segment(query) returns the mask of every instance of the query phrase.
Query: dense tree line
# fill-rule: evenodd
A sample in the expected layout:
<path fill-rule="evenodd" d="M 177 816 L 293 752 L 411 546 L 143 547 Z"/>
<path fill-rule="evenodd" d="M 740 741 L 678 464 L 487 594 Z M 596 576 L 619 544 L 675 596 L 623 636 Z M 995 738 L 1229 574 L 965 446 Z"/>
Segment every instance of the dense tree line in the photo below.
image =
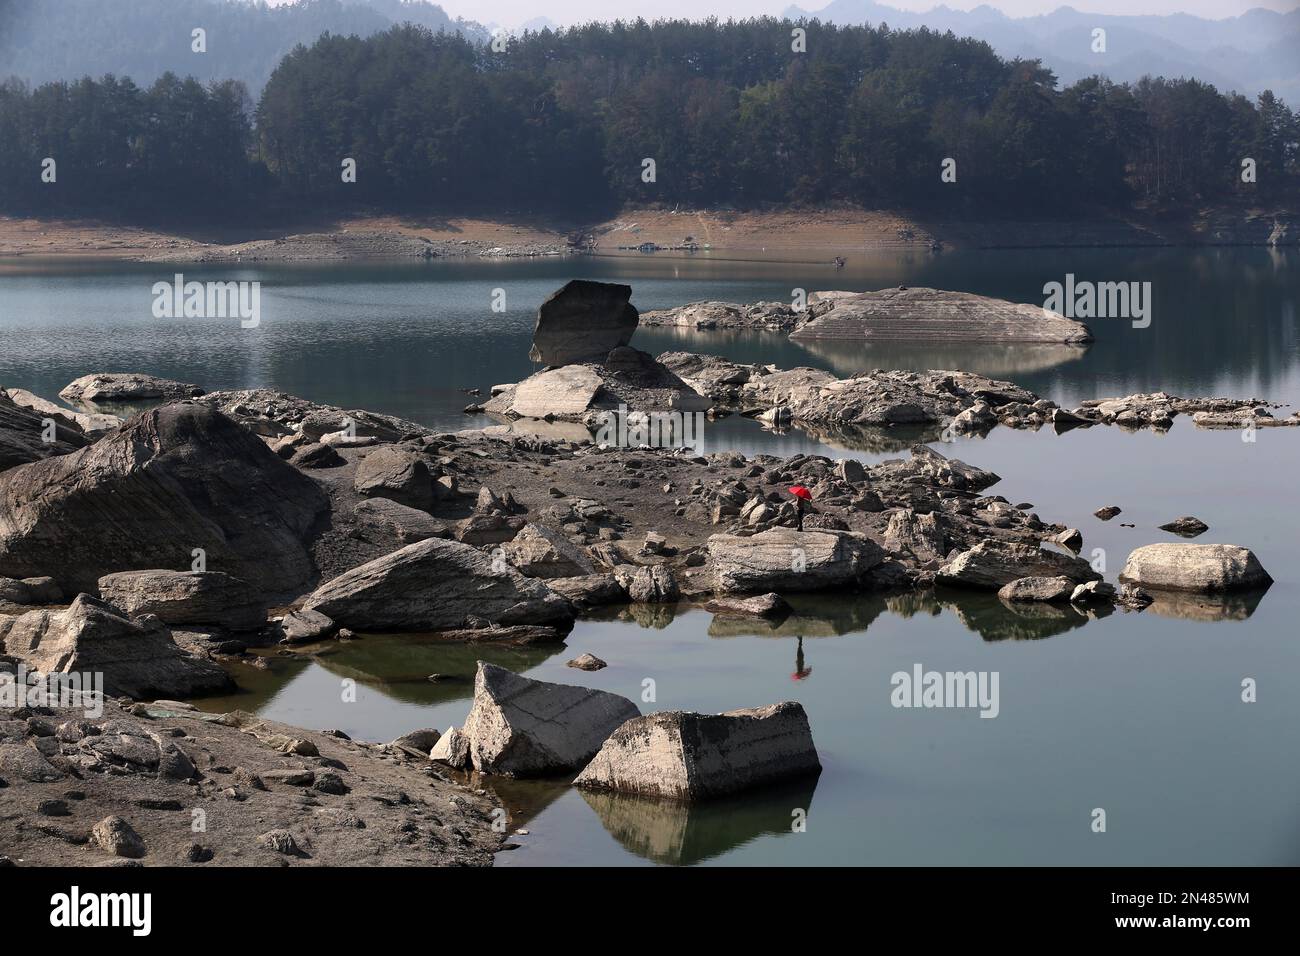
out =
<path fill-rule="evenodd" d="M 792 22 L 765 18 L 738 22 L 636 21 L 527 34 L 499 48 L 408 25 L 365 38 L 326 35 L 284 57 L 253 110 L 240 83 L 201 84 L 167 75 L 146 90 L 116 77 L 27 88 L 13 81 L 0 89 L 0 203 L 6 209 L 83 211 L 105 202 L 119 212 L 182 211 L 219 200 L 233 208 L 302 211 L 359 206 L 396 210 L 595 212 L 624 204 L 738 205 L 841 201 L 946 214 L 1047 216 L 1126 208 L 1139 201 L 1174 210 L 1231 202 L 1293 204 L 1300 198 L 1300 121 L 1269 92 L 1254 102 L 1193 80 L 1146 79 L 1129 86 L 1091 77 L 1058 91 L 1055 77 L 1037 61 L 1002 60 L 985 43 L 939 33 L 806 23 L 806 52 L 792 51 Z M 41 158 L 59 161 L 58 188 L 36 186 Z M 356 160 L 356 183 L 343 182 L 343 160 Z M 1255 182 L 1243 182 L 1242 160 L 1254 160 Z M 940 176 L 949 158 L 955 183 Z"/>

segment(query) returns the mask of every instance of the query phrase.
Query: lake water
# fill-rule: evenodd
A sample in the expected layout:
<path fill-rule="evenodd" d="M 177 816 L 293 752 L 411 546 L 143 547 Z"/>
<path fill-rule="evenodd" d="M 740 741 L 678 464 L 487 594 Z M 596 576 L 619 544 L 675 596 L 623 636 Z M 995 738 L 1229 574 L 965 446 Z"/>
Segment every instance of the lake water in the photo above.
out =
<path fill-rule="evenodd" d="M 408 637 L 369 636 L 308 662 L 275 661 L 272 672 L 237 667 L 243 693 L 204 706 L 255 710 L 275 719 L 382 741 L 418 727 L 460 725 L 468 710 L 475 658 L 491 659 L 537 678 L 604 688 L 640 701 L 644 679 L 653 678 L 657 699 L 641 709 L 720 710 L 796 698 L 806 707 L 825 770 L 813 781 L 694 809 L 578 793 L 561 782 L 492 784 L 510 807 L 520 849 L 497 856 L 500 865 L 576 863 L 869 864 L 1300 864 L 1300 705 L 1296 621 L 1300 616 L 1295 478 L 1300 471 L 1300 430 L 1260 430 L 1249 443 L 1237 432 L 1200 431 L 1182 418 L 1166 435 L 1095 428 L 1058 435 L 999 430 L 938 448 L 1004 477 L 991 491 L 1083 531 L 1087 557 L 1100 548 L 1112 581 L 1133 546 L 1174 539 L 1154 526 L 1193 513 L 1212 526 L 1199 540 L 1249 545 L 1277 581 L 1265 595 L 1228 603 L 1164 602 L 1141 614 L 1018 616 L 989 597 L 965 594 L 797 601 L 797 614 L 774 631 L 720 620 L 704 612 L 635 607 L 579 623 L 563 648 L 518 650 L 447 647 Z M 52 397 L 71 379 L 91 371 L 143 371 L 218 388 L 270 386 L 329 403 L 388 412 L 454 430 L 484 423 L 462 413 L 467 388 L 518 380 L 534 370 L 526 357 L 536 305 L 564 280 L 579 277 L 629 282 L 642 311 L 703 299 L 789 299 L 790 290 L 933 285 L 1041 303 L 1043 283 L 1064 278 L 1151 281 L 1155 315 L 1146 330 L 1116 319 L 1090 321 L 1098 341 L 1087 350 L 795 345 L 777 335 L 639 330 L 632 344 L 651 352 L 680 348 L 784 365 L 818 365 L 843 374 L 875 367 L 959 367 L 1010 379 L 1063 403 L 1162 388 L 1174 394 L 1252 396 L 1300 405 L 1300 261 L 1294 251 L 1146 249 L 1012 251 L 878 256 L 833 266 L 658 257 L 376 265 L 184 267 L 186 279 L 261 280 L 261 326 L 245 331 L 233 320 L 153 319 L 151 286 L 176 271 L 165 266 L 0 262 L 0 382 Z M 971 709 L 901 709 L 890 706 L 891 674 L 924 670 L 997 672 L 999 716 L 987 720 Z M 819 453 L 876 462 L 897 452 L 844 448 L 797 431 L 779 437 L 735 417 L 708 426 L 708 450 Z M 585 651 L 611 665 L 590 675 L 563 665 Z M 1110 503 L 1124 508 L 1123 517 L 1103 524 L 1091 512 Z M 358 680 L 358 700 L 342 702 L 343 678 Z M 1257 681 L 1257 702 L 1242 702 L 1242 681 Z M 1106 812 L 1106 833 L 1092 832 L 1095 809 Z M 792 833 L 794 811 L 807 812 L 807 829 Z M 506 312 L 491 311 L 496 289 L 505 290 Z M 430 673 L 461 677 L 430 684 Z"/>

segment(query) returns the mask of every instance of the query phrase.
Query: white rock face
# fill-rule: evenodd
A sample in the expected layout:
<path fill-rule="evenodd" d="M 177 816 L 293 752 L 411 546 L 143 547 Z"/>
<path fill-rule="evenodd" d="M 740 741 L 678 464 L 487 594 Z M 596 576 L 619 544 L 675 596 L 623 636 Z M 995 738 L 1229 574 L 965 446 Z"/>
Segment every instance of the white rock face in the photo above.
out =
<path fill-rule="evenodd" d="M 547 370 L 528 377 L 516 387 L 510 411 L 519 416 L 531 418 L 543 418 L 548 414 L 558 416 L 576 416 L 584 412 L 592 405 L 604 383 L 601 377 L 589 367 L 582 365 L 571 365 Z"/>
<path fill-rule="evenodd" d="M 677 711 L 659 713 L 630 720 L 616 730 L 574 782 L 575 786 L 687 801 L 708 799 L 767 784 L 783 778 L 818 772 L 820 767 L 804 708 L 796 702 L 784 702 L 764 707 L 707 715 Z"/>
<path fill-rule="evenodd" d="M 429 760 L 443 763 L 454 768 L 463 768 L 469 764 L 469 738 L 461 731 L 452 726 L 446 733 L 442 734 L 432 748 L 429 754 Z"/>
<path fill-rule="evenodd" d="M 532 680 L 480 660 L 476 676 L 474 702 L 462 731 L 469 740 L 469 759 L 476 771 L 521 777 L 555 774 L 577 769 L 592 757 L 615 729 L 641 712 L 633 702 L 617 695 L 587 688 Z"/>
<path fill-rule="evenodd" d="M 706 543 L 718 590 L 733 593 L 763 593 L 771 591 L 811 591 L 851 583 L 884 559 L 884 552 L 873 540 L 861 533 L 825 530 L 803 532 L 784 528 L 775 528 L 749 537 L 721 534 L 711 536 Z"/>
<path fill-rule="evenodd" d="M 1273 580 L 1250 550 L 1241 546 L 1213 544 L 1169 543 L 1143 546 L 1131 553 L 1120 576 L 1120 580 L 1155 589 L 1201 592 L 1214 592 L 1260 588 L 1271 584 Z"/>

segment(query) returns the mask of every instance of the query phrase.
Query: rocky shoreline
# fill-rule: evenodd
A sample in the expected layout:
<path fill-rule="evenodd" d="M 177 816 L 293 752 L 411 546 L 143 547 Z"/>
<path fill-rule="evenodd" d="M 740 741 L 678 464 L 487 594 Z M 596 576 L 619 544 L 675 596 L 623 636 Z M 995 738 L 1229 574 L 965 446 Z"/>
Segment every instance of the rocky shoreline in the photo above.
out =
<path fill-rule="evenodd" d="M 995 427 L 1168 427 L 1180 413 L 1207 427 L 1290 424 L 1256 400 L 1182 399 L 1158 393 L 1061 408 L 1013 384 L 957 371 L 875 371 L 843 380 L 817 369 L 780 370 L 680 352 L 651 357 L 628 344 L 640 320 L 627 287 L 576 281 L 558 291 L 540 308 L 533 352 L 547 367 L 523 382 L 499 386 L 485 408 L 505 423 L 448 435 L 393 416 L 324 405 L 270 390 L 214 391 L 127 373 L 84 376 L 62 393 L 86 410 L 53 418 L 37 396 L 0 391 L 0 672 L 100 673 L 109 715 L 90 726 L 58 708 L 0 707 L 0 777 L 23 808 L 2 821 L 25 861 L 60 862 L 116 846 L 112 833 L 135 833 L 150 863 L 215 850 L 217 862 L 329 862 L 350 851 L 377 862 L 486 863 L 505 831 L 482 829 L 493 808 L 444 777 L 437 765 L 515 776 L 578 774 L 577 785 L 672 800 L 704 800 L 819 769 L 806 717 L 796 703 L 759 701 L 726 715 L 647 714 L 615 695 L 534 681 L 482 663 L 465 727 L 422 731 L 387 748 L 264 723 L 246 715 L 200 716 L 181 705 L 134 706 L 130 701 L 213 693 L 230 680 L 221 664 L 259 661 L 258 650 L 411 632 L 463 643 L 557 644 L 579 618 L 619 607 L 707 606 L 726 618 L 777 627 L 792 611 L 783 595 L 928 595 L 947 588 L 971 593 L 1015 616 L 1066 629 L 1101 614 L 1260 593 L 1272 580 L 1248 548 L 1219 544 L 1154 544 L 1134 550 L 1115 587 L 1082 558 L 1083 534 L 991 492 L 1000 477 L 903 438 L 908 455 L 867 466 L 849 457 L 701 454 L 678 434 L 626 432 L 649 419 L 751 414 L 771 425 L 973 434 Z M 233 817 L 220 846 L 180 839 L 139 801 L 176 801 L 182 806 L 222 805 Z M 93 403 L 147 396 L 165 403 L 113 425 Z M 44 823 L 40 807 L 53 800 L 78 819 L 76 829 Z M 622 415 L 620 440 L 594 440 L 588 429 Z M 388 811 L 355 800 L 330 809 L 328 797 L 365 793 Z M 1188 516 L 1170 530 L 1190 537 L 1206 527 Z M 181 796 L 142 796 L 158 787 Z"/>

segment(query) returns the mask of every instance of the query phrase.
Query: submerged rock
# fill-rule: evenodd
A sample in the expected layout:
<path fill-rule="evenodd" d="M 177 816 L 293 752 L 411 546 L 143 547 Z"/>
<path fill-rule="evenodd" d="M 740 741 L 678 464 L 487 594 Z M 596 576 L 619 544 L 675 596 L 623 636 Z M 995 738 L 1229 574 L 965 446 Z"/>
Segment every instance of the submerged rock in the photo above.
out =
<path fill-rule="evenodd" d="M 1101 579 L 1101 575 L 1094 570 L 1088 562 L 1080 558 L 1030 545 L 988 539 L 958 555 L 938 570 L 936 578 L 939 583 L 990 590 L 997 590 L 1019 579 L 1029 577 L 1064 577 L 1077 584 Z"/>
<path fill-rule="evenodd" d="M 342 626 L 363 631 L 402 631 L 443 630 L 494 625 L 541 624 L 566 627 L 573 622 L 573 609 L 566 600 L 535 579 L 527 578 L 512 568 L 495 564 L 490 556 L 469 545 L 431 537 L 352 569 L 320 586 L 304 603 L 304 609 L 319 611 Z"/>
<path fill-rule="evenodd" d="M 1215 592 L 1264 588 L 1274 581 L 1250 550 L 1240 546 L 1217 544 L 1170 544 L 1150 544 L 1134 550 L 1129 556 L 1120 576 L 1122 580 L 1147 588 L 1199 592 Z"/>
<path fill-rule="evenodd" d="M 329 505 L 319 486 L 271 452 L 264 443 L 221 414 L 204 406 L 181 402 L 145 412 L 90 447 L 0 473 L 0 574 L 17 577 L 52 573 L 66 591 L 93 591 L 101 577 L 119 571 L 156 567 L 169 560 L 188 566 L 196 549 L 202 549 L 208 565 L 267 592 L 288 593 L 309 582 L 316 572 L 307 544 L 314 525 Z"/>
<path fill-rule="evenodd" d="M 1159 526 L 1160 530 L 1168 531 L 1181 537 L 1191 538 L 1196 537 L 1208 530 L 1209 526 L 1197 518 L 1190 516 L 1184 516 Z"/>
<path fill-rule="evenodd" d="M 469 741 L 469 757 L 475 771 L 521 777 L 554 774 L 576 769 L 591 758 L 615 729 L 639 714 L 639 709 L 628 699 L 602 691 L 533 680 L 480 660 L 475 681 L 474 703 L 462 730 Z"/>
<path fill-rule="evenodd" d="M 218 624 L 233 630 L 255 630 L 266 624 L 267 605 L 247 583 L 222 572 L 184 572 L 169 570 L 143 570 L 112 573 L 98 580 L 99 595 L 132 618 L 151 613 L 167 624 Z"/>
<path fill-rule="evenodd" d="M 545 300 L 538 310 L 530 359 L 548 366 L 560 366 L 591 361 L 602 361 L 614 348 L 627 345 L 638 325 L 639 313 L 630 303 L 631 286 L 585 280 L 571 280 Z"/>
<path fill-rule="evenodd" d="M 573 783 L 582 788 L 617 791 L 689 802 L 714 798 L 768 784 L 789 777 L 817 773 L 821 769 L 804 709 L 798 702 L 784 702 L 764 707 L 738 710 L 712 715 L 673 711 L 634 718 L 617 728 Z"/>
<path fill-rule="evenodd" d="M 607 666 L 606 662 L 589 653 L 585 653 L 577 657 L 566 662 L 566 666 L 586 671 L 596 671 L 604 668 Z"/>
<path fill-rule="evenodd" d="M 155 617 L 149 616 L 133 622 L 108 603 L 81 593 L 66 611 L 35 610 L 14 618 L 0 617 L 0 651 L 24 661 L 31 668 L 45 673 L 102 672 L 106 694 L 136 697 L 185 697 L 227 690 L 233 686 L 230 678 L 217 664 L 189 655 L 175 644 L 168 629 Z"/>

